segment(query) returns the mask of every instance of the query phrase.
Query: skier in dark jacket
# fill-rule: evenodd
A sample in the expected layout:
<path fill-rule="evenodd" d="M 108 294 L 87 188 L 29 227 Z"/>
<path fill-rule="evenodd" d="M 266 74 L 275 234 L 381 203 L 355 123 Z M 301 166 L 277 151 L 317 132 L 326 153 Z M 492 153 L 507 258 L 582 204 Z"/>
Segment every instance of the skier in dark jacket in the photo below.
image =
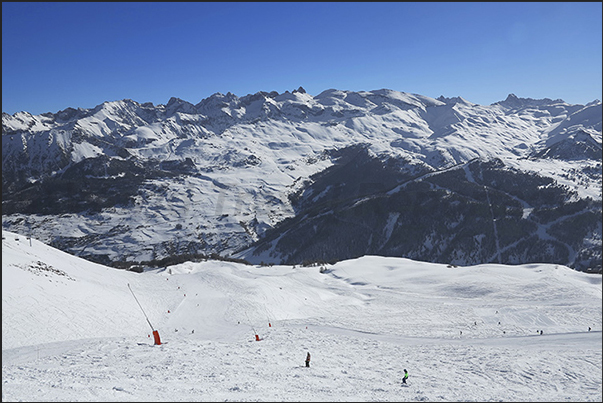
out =
<path fill-rule="evenodd" d="M 305 361 L 306 367 L 310 367 L 310 361 L 311 357 L 309 352 L 308 351 L 307 356 Z"/>
<path fill-rule="evenodd" d="M 406 380 L 407 380 L 409 375 L 408 374 L 407 370 L 405 368 L 404 371 L 404 375 L 402 381 L 403 384 L 406 384 Z"/>

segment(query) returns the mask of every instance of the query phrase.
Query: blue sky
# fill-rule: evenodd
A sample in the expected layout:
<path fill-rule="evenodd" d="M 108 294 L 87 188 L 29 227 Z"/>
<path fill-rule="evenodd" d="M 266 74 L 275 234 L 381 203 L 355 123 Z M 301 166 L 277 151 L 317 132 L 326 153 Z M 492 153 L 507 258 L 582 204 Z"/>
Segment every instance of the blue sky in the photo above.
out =
<path fill-rule="evenodd" d="M 52 3 L 2 2 L 2 111 L 12 114 L 23 110 L 36 114 L 59 111 L 68 107 L 91 108 L 103 102 L 129 98 L 141 103 L 165 104 L 173 96 L 195 104 L 217 92 L 242 96 L 260 91 L 291 91 L 302 85 L 312 96 L 330 88 L 359 91 L 385 88 L 434 97 L 460 96 L 472 102 L 485 105 L 505 99 L 510 92 L 520 97 L 562 99 L 569 103 L 584 104 L 602 97 L 602 2 L 496 3 L 323 2 L 212 3 L 202 2 L 168 3 L 154 2 Z"/>

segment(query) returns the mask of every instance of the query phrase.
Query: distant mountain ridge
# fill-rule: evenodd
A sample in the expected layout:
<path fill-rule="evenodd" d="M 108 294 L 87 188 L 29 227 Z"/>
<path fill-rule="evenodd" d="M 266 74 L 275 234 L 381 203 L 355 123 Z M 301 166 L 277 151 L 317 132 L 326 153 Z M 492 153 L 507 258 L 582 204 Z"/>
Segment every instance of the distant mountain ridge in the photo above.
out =
<path fill-rule="evenodd" d="M 217 93 L 194 104 L 172 97 L 165 106 L 126 100 L 107 102 L 90 109 L 70 108 L 55 113 L 2 115 L 3 228 L 33 236 L 79 256 L 104 263 L 153 261 L 170 256 L 217 253 L 263 263 L 342 260 L 370 253 L 462 265 L 492 262 L 510 263 L 553 262 L 584 270 L 601 270 L 601 102 L 597 100 L 585 105 L 570 105 L 561 100 L 520 98 L 510 94 L 505 100 L 483 107 L 458 97 L 438 99 L 386 89 L 358 92 L 329 89 L 313 97 L 301 87 L 289 93 L 261 92 L 244 96 Z"/>

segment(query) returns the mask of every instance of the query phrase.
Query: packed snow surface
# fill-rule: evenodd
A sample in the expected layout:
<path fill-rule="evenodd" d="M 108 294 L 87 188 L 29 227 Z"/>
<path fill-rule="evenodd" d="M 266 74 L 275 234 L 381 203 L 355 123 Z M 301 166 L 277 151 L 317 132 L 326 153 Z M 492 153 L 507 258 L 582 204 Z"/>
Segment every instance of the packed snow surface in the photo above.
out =
<path fill-rule="evenodd" d="M 118 270 L 88 262 L 18 234 L 2 231 L 2 401 L 602 401 L 602 276 L 588 274 L 553 264 L 454 266 L 419 262 L 406 259 L 369 256 L 318 267 L 254 266 L 219 261 L 191 262 L 140 273 Z M 401 385 L 404 368 L 410 373 L 408 385 Z M 158 330 L 162 344 L 154 344 L 152 330 Z M 303 363 L 309 351 L 312 357 L 309 369 Z"/>

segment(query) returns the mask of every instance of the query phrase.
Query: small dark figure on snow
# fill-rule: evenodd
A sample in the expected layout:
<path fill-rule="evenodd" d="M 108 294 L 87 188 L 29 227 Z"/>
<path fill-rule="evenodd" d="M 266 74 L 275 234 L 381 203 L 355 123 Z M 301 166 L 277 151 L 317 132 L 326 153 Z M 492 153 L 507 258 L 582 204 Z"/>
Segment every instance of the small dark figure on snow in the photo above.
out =
<path fill-rule="evenodd" d="M 543 331 L 541 329 L 540 331 L 540 335 L 543 335 Z"/>
<path fill-rule="evenodd" d="M 403 384 L 406 384 L 406 380 L 407 380 L 409 375 L 408 374 L 407 370 L 405 368 L 404 371 L 404 375 L 402 381 Z"/>
<path fill-rule="evenodd" d="M 590 332 L 591 331 L 591 327 L 588 327 L 588 331 Z"/>
<path fill-rule="evenodd" d="M 310 367 L 310 362 L 311 356 L 309 352 L 308 351 L 307 356 L 305 362 L 306 367 Z"/>

